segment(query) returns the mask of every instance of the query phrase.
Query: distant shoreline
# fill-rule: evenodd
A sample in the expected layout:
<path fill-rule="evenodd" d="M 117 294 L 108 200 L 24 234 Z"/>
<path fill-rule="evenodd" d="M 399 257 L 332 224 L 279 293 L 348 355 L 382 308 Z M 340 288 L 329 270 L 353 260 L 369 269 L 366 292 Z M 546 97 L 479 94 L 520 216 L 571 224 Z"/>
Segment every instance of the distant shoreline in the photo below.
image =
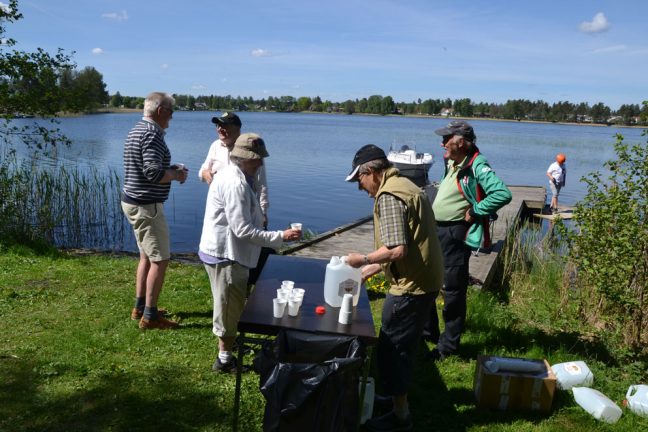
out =
<path fill-rule="evenodd" d="M 648 129 L 648 126 L 634 125 L 626 125 L 591 123 L 575 122 L 555 122 L 543 120 L 520 120 L 496 118 L 455 116 L 449 117 L 436 115 L 414 114 L 384 114 L 356 113 L 350 114 L 339 112 L 331 113 L 327 112 L 305 111 L 300 112 L 285 112 L 295 114 L 336 115 L 377 116 L 390 117 L 425 118 L 434 119 L 445 119 L 449 120 L 458 119 L 470 121 L 478 120 L 481 121 L 490 121 L 519 123 L 542 124 L 567 125 L 584 126 L 607 127 Z M 76 117 L 85 115 L 106 114 L 141 113 L 142 109 L 132 108 L 102 108 L 93 113 L 60 113 L 58 117 Z M 248 112 L 263 113 L 267 112 L 284 113 L 279 111 L 235 111 L 238 112 Z M 207 112 L 214 112 L 225 111 L 220 109 L 218 110 L 200 110 Z"/>

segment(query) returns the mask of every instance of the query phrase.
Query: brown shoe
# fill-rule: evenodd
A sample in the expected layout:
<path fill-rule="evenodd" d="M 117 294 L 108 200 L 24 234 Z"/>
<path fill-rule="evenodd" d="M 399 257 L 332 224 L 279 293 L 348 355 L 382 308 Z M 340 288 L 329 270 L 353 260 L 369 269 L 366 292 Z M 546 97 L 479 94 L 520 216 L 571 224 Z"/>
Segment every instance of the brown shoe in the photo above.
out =
<path fill-rule="evenodd" d="M 142 318 L 139 323 L 139 329 L 158 329 L 162 330 L 171 329 L 175 329 L 179 327 L 179 323 L 167 319 L 162 316 L 158 316 L 156 319 L 150 320 Z"/>
<path fill-rule="evenodd" d="M 135 308 L 133 308 L 131 312 L 131 320 L 140 320 L 143 316 L 143 308 L 142 310 Z M 158 311 L 158 316 L 162 316 L 164 317 L 168 315 L 168 314 L 167 310 L 163 308 L 159 308 Z"/>

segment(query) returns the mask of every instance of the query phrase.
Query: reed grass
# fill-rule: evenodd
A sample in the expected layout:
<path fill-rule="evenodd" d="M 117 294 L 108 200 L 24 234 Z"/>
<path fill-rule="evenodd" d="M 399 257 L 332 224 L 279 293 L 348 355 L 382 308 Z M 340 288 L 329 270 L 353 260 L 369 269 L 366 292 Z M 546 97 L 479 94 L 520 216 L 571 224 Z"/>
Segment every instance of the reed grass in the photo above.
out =
<path fill-rule="evenodd" d="M 14 152 L 5 152 L 0 158 L 0 233 L 4 242 L 36 242 L 42 240 L 61 248 L 89 247 L 110 250 L 118 249 L 124 242 L 125 226 L 119 202 L 120 178 L 116 171 L 111 169 L 107 172 L 101 172 L 95 167 L 83 168 L 60 166 L 43 168 L 39 167 L 37 158 L 18 159 Z"/>

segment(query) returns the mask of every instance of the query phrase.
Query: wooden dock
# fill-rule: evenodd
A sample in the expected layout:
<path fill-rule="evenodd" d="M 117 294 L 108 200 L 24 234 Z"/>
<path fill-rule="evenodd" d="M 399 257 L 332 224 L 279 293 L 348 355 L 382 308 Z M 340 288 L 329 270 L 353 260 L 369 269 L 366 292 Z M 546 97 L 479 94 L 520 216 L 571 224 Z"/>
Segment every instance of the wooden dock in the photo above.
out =
<path fill-rule="evenodd" d="M 497 270 L 497 265 L 499 254 L 504 244 L 506 235 L 509 227 L 534 213 L 541 213 L 546 201 L 546 191 L 544 187 L 534 186 L 509 186 L 513 196 L 512 201 L 498 212 L 499 218 L 491 226 L 491 235 L 493 246 L 489 252 L 481 252 L 470 259 L 470 274 L 477 282 L 481 282 L 483 287 L 489 287 Z M 373 218 L 369 216 L 337 228 L 282 252 L 282 254 L 328 259 L 332 256 L 346 255 L 350 252 L 368 253 L 374 250 L 373 243 Z M 428 187 L 426 191 L 432 200 L 436 192 L 435 187 Z"/>
<path fill-rule="evenodd" d="M 549 211 L 548 207 L 543 208 L 540 212 L 532 214 L 534 217 L 547 220 L 554 220 L 558 218 L 565 219 L 572 219 L 573 215 L 574 207 L 568 206 L 558 206 L 558 212 L 554 214 Z"/>

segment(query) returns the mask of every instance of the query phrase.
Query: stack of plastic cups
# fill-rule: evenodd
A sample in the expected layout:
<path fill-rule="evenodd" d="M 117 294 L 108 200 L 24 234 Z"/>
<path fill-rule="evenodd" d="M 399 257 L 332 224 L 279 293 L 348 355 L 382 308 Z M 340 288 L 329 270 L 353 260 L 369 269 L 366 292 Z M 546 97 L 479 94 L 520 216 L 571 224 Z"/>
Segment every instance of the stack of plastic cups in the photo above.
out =
<path fill-rule="evenodd" d="M 345 294 L 342 300 L 342 302 L 339 315 L 338 322 L 342 324 L 350 324 L 352 320 L 353 304 L 353 294 Z"/>
<path fill-rule="evenodd" d="M 289 308 L 288 312 L 290 316 L 297 316 L 302 303 L 305 290 L 301 288 L 293 288 L 291 295 L 289 296 L 288 303 Z"/>

